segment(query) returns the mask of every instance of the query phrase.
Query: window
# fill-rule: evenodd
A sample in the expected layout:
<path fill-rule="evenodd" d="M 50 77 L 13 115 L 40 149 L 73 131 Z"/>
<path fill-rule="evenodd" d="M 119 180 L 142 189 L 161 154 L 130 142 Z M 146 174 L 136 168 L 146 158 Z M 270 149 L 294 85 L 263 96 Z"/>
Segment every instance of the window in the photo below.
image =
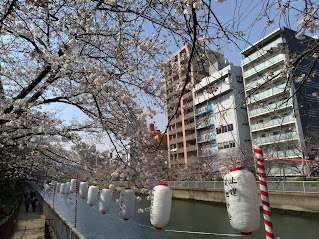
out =
<path fill-rule="evenodd" d="M 228 126 L 227 124 L 228 131 L 232 131 L 233 129 L 233 124 L 229 124 Z"/>
<path fill-rule="evenodd" d="M 222 130 L 223 134 L 225 132 L 227 132 L 227 126 L 222 126 Z"/>
<path fill-rule="evenodd" d="M 236 147 L 235 142 L 236 141 L 231 141 L 229 142 L 230 148 L 235 147 Z"/>
<path fill-rule="evenodd" d="M 236 81 L 239 82 L 243 82 L 243 77 L 241 76 L 236 76 Z"/>
<path fill-rule="evenodd" d="M 262 134 L 261 136 L 262 138 L 266 137 L 266 134 Z"/>
<path fill-rule="evenodd" d="M 273 132 L 273 135 L 279 135 L 280 133 L 280 131 L 277 131 Z"/>

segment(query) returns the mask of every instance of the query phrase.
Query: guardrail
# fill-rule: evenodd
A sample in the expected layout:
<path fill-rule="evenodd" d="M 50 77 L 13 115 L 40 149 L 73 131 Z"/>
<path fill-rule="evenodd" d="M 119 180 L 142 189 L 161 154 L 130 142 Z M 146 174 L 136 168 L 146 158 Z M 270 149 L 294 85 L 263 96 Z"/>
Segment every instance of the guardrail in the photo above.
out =
<path fill-rule="evenodd" d="M 319 182 L 303 181 L 269 181 L 267 182 L 268 186 L 268 190 L 271 191 L 290 192 L 313 193 L 319 193 Z M 184 188 L 207 189 L 224 189 L 224 185 L 222 181 L 167 181 L 168 186 L 173 188 L 175 187 Z M 257 186 L 258 189 L 259 187 L 259 182 L 256 182 Z"/>
<path fill-rule="evenodd" d="M 54 233 L 57 239 L 85 239 L 85 238 L 77 229 L 73 227 L 73 225 L 68 222 L 67 221 L 64 217 L 53 208 L 51 206 L 46 200 L 42 198 L 42 196 L 38 194 L 37 198 L 38 198 L 40 203 L 43 207 L 43 212 L 47 220 L 45 221 L 51 226 Z"/>
<path fill-rule="evenodd" d="M 15 223 L 15 221 L 17 217 L 19 209 L 22 199 L 22 195 L 20 195 L 19 199 L 18 199 L 13 203 L 11 214 L 2 219 L 1 217 L 0 220 L 0 238 L 7 238 L 9 235 Z"/>
<path fill-rule="evenodd" d="M 268 191 L 290 192 L 311 193 L 319 193 L 319 182 L 314 181 L 268 181 Z M 169 187 L 174 188 L 174 187 L 179 188 L 205 189 L 224 189 L 223 181 L 165 181 Z M 124 181 L 122 182 L 113 182 L 113 184 L 120 185 L 126 185 L 129 183 Z M 257 180 L 257 188 L 259 188 L 259 183 Z M 155 183 L 150 185 L 155 185 L 158 183 Z"/>

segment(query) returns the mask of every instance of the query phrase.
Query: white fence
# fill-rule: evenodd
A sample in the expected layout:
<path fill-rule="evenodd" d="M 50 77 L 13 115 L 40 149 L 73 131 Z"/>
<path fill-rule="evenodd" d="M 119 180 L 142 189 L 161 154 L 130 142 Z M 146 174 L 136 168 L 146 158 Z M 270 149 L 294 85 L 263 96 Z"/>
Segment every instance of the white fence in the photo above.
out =
<path fill-rule="evenodd" d="M 268 190 L 271 191 L 290 192 L 313 193 L 319 193 L 319 182 L 305 181 L 269 181 L 268 184 Z M 174 188 L 174 187 L 183 188 L 207 189 L 224 189 L 224 186 L 222 181 L 167 181 L 168 186 Z M 257 186 L 259 189 L 259 183 L 257 180 Z"/>
<path fill-rule="evenodd" d="M 319 193 L 319 181 L 268 181 L 268 191 L 290 192 L 311 193 Z M 181 188 L 204 189 L 224 189 L 223 181 L 166 181 L 162 183 L 167 183 L 169 187 L 174 188 Z M 113 184 L 120 185 L 127 185 L 129 182 L 113 182 Z M 154 186 L 158 184 L 156 183 L 152 184 L 147 184 L 144 186 Z M 256 182 L 258 189 L 259 187 L 259 181 Z M 142 184 L 138 187 L 143 186 Z"/>

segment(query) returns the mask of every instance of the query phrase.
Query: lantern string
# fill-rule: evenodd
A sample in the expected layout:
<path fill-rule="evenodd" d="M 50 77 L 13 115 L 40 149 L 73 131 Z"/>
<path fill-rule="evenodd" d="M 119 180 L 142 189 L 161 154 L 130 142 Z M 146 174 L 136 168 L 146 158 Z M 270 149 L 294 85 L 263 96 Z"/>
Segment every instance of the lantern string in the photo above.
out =
<path fill-rule="evenodd" d="M 241 237 L 245 236 L 243 235 L 231 234 L 219 233 L 207 232 L 203 232 L 187 231 L 171 230 L 163 230 L 167 232 L 183 233 L 193 234 L 208 235 L 226 236 Z M 252 238 L 251 236 L 250 238 Z"/>
<path fill-rule="evenodd" d="M 167 232 L 184 233 L 193 234 L 210 235 L 225 236 L 242 237 L 243 237 L 243 235 L 229 234 L 222 233 L 204 232 L 197 232 L 189 231 L 173 230 L 169 229 L 167 230 L 163 230 L 161 231 Z M 128 220 L 129 221 L 124 221 L 127 223 L 135 224 L 136 225 L 149 228 L 149 229 L 158 230 L 154 227 L 138 223 Z M 124 222 L 123 220 L 122 218 L 115 217 L 108 214 L 104 214 L 107 216 L 111 218 L 119 220 Z M 93 209 L 99 212 L 99 211 L 97 208 L 93 207 Z M 250 237 L 251 239 L 255 239 L 256 238 Z"/>

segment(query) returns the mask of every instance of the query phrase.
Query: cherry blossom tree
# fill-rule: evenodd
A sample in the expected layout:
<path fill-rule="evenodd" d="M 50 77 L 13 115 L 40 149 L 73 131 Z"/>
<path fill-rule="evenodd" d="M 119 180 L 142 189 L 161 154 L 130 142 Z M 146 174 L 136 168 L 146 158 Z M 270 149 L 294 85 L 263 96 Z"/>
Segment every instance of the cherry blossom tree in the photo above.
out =
<path fill-rule="evenodd" d="M 192 88 L 190 74 L 192 61 L 207 60 L 205 49 L 220 50 L 231 45 L 240 51 L 243 44 L 250 44 L 248 40 L 249 33 L 253 26 L 241 26 L 242 21 L 249 17 L 251 22 L 263 22 L 266 29 L 279 19 L 290 19 L 291 11 L 297 14 L 299 30 L 295 38 L 302 39 L 304 32 L 316 33 L 318 29 L 318 3 L 304 0 L 302 7 L 295 7 L 294 1 L 260 1 L 253 7 L 261 13 L 257 16 L 250 16 L 246 9 L 242 9 L 238 1 L 237 12 L 228 19 L 217 18 L 217 10 L 225 1 L 169 0 L 5 0 L 0 3 L 0 157 L 8 162 L 0 170 L 7 170 L 8 166 L 18 169 L 23 165 L 28 169 L 23 177 L 35 171 L 29 164 L 35 160 L 39 165 L 39 172 L 51 172 L 41 163 L 47 159 L 55 162 L 52 170 L 57 168 L 55 164 L 81 165 L 80 159 L 75 159 L 71 153 L 63 150 L 63 142 L 79 143 L 85 133 L 99 137 L 101 133 L 106 134 L 113 145 L 115 152 L 119 155 L 121 150 L 127 151 L 127 141 L 144 145 L 150 144 L 146 124 L 146 119 L 154 117 L 158 110 L 164 109 L 164 91 L 162 79 L 165 68 L 172 67 L 165 62 L 171 54 L 170 49 L 174 50 L 184 44 L 189 44 L 191 49 L 186 68 L 186 78 L 179 88 L 180 98 L 187 87 Z M 283 69 L 288 71 L 298 65 L 304 58 L 306 53 L 314 56 L 308 72 L 300 76 L 300 87 L 315 74 L 313 70 L 318 60 L 318 43 L 316 39 L 305 51 L 288 62 Z M 63 105 L 76 108 L 83 114 L 82 120 L 71 122 L 63 122 L 54 111 L 48 110 L 47 105 Z M 132 166 L 127 164 L 123 165 L 128 174 L 136 174 L 134 180 L 140 176 L 141 169 L 152 166 L 143 166 L 148 156 L 142 152 L 133 156 L 136 164 Z"/>

